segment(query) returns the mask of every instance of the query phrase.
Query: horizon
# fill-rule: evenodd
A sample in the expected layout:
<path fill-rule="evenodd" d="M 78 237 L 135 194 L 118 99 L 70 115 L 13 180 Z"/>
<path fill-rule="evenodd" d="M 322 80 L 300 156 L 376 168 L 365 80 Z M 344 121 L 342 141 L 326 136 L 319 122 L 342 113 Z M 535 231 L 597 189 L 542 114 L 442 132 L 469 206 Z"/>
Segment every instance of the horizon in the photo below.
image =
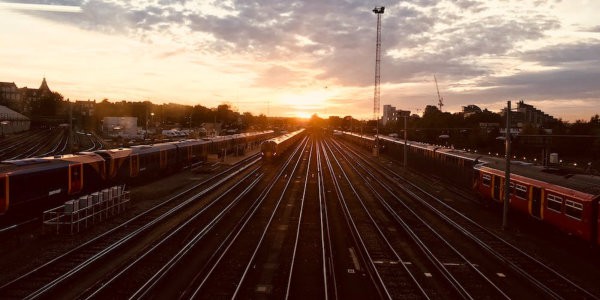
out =
<path fill-rule="evenodd" d="M 443 111 L 455 113 L 470 103 L 497 113 L 509 101 L 523 100 L 555 118 L 572 123 L 578 120 L 586 121 L 599 112 L 600 88 L 596 79 L 600 73 L 600 24 L 593 12 L 600 9 L 600 3 L 582 0 L 566 3 L 558 1 L 527 3 L 516 1 L 422 1 L 415 3 L 339 3 L 328 1 L 318 4 L 300 2 L 291 4 L 266 1 L 244 2 L 226 1 L 222 3 L 189 1 L 177 3 L 143 1 L 61 0 L 0 1 L 0 38 L 6 46 L 0 49 L 0 81 L 14 82 L 19 87 L 38 87 L 43 77 L 47 78 L 50 88 L 73 100 L 148 101 L 158 105 L 168 103 L 214 107 L 224 103 L 254 115 L 310 118 L 314 113 L 323 118 L 349 115 L 362 120 L 372 120 L 376 17 L 371 11 L 374 6 L 386 6 L 382 19 L 381 106 L 388 104 L 420 115 L 427 104 L 437 106 L 437 95 L 433 75 L 437 77 L 444 104 Z"/>

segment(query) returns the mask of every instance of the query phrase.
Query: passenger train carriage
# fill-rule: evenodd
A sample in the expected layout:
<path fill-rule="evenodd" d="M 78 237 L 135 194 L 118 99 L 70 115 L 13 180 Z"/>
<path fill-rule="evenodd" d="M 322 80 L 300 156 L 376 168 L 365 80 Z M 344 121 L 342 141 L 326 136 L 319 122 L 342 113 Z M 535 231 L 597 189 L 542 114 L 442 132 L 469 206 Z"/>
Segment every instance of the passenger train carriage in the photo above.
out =
<path fill-rule="evenodd" d="M 278 157 L 297 141 L 304 136 L 305 129 L 301 129 L 299 130 L 285 134 L 281 136 L 264 141 L 261 145 L 261 153 L 262 157 L 266 160 L 272 160 Z"/>
<path fill-rule="evenodd" d="M 595 244 L 600 244 L 600 177 L 580 174 L 563 176 L 550 172 L 542 167 L 514 160 L 511 164 L 510 205 L 513 210 L 522 212 L 552 225 L 567 233 L 572 234 Z M 421 171 L 440 176 L 465 187 L 472 186 L 482 199 L 502 203 L 504 198 L 504 172 L 505 162 L 503 158 L 490 157 L 464 151 L 416 142 L 407 141 L 408 165 Z M 405 141 L 390 137 L 379 136 L 379 143 L 385 145 L 389 155 L 402 159 L 404 154 Z M 334 135 L 366 147 L 373 147 L 374 138 L 348 133 Z"/>
<path fill-rule="evenodd" d="M 44 201 L 50 201 L 64 199 L 72 195 L 91 192 L 100 189 L 105 178 L 105 166 L 102 157 L 93 153 L 82 155 L 66 155 L 59 158 L 50 157 L 42 158 L 31 158 L 19 160 L 6 161 L 0 164 L 0 213 L 4 212 L 15 203 L 22 205 Z"/>
<path fill-rule="evenodd" d="M 272 136 L 272 130 L 263 132 L 247 133 L 205 140 L 200 139 L 139 146 L 79 153 L 75 155 L 66 155 L 53 157 L 35 158 L 0 162 L 0 215 L 19 207 L 24 210 L 45 207 L 49 204 L 54 204 L 80 194 L 85 194 L 99 190 L 103 187 L 117 183 L 129 183 L 141 181 L 151 177 L 170 173 L 190 164 L 206 159 L 210 149 L 223 149 L 229 151 L 244 149 Z"/>
<path fill-rule="evenodd" d="M 599 242 L 598 227 L 599 223 L 598 204 L 600 197 L 600 178 L 583 175 L 563 176 L 544 173 L 542 168 L 534 166 L 523 166 L 516 164 L 511 164 L 511 170 L 509 202 L 513 209 L 530 215 L 553 225 L 566 232 L 595 243 Z M 496 164 L 483 164 L 475 167 L 475 179 L 474 186 L 476 190 L 484 198 L 502 203 L 505 195 L 505 184 L 504 163 Z"/>

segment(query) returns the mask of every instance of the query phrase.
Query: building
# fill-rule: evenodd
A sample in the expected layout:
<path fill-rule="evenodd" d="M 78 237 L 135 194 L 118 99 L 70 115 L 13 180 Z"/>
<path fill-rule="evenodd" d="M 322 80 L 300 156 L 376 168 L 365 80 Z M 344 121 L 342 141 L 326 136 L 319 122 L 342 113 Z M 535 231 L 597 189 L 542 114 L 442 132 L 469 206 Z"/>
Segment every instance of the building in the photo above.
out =
<path fill-rule="evenodd" d="M 522 100 L 517 103 L 516 111 L 511 111 L 511 121 L 512 127 L 522 128 L 525 126 L 531 126 L 535 128 L 543 128 L 546 124 L 557 120 L 555 118 L 530 105 L 526 103 Z M 501 115 L 505 117 L 506 115 L 506 108 L 502 110 Z"/>
<path fill-rule="evenodd" d="M 383 111 L 382 122 L 383 126 L 384 126 L 391 121 L 395 120 L 394 119 L 394 116 L 396 109 L 395 107 L 388 104 L 384 105 L 383 106 Z"/>
<path fill-rule="evenodd" d="M 16 133 L 29 130 L 30 128 L 30 121 L 27 117 L 4 106 L 0 106 L 0 127 L 1 135 L 3 136 L 6 134 Z"/>
<path fill-rule="evenodd" d="M 411 112 L 409 111 L 401 110 L 397 110 L 394 106 L 388 105 L 384 105 L 383 108 L 383 113 L 382 122 L 383 126 L 385 126 L 390 122 L 396 122 L 405 117 L 409 117 Z"/>
<path fill-rule="evenodd" d="M 110 136 L 120 136 L 126 138 L 135 138 L 139 137 L 137 122 L 138 117 L 104 117 L 102 121 L 102 130 L 103 134 Z"/>
<path fill-rule="evenodd" d="M 73 106 L 73 117 L 77 119 L 78 123 L 78 127 L 85 130 L 93 130 L 94 126 L 93 122 L 94 120 L 93 116 L 94 116 L 96 101 L 94 100 L 92 101 L 88 100 L 86 101 L 76 100 Z"/>
<path fill-rule="evenodd" d="M 0 105 L 3 105 L 11 109 L 24 114 L 30 114 L 32 109 L 32 103 L 39 101 L 45 96 L 51 94 L 52 92 L 49 87 L 45 78 L 43 80 L 39 88 L 27 88 L 29 87 L 18 88 L 14 82 L 0 82 Z"/>
<path fill-rule="evenodd" d="M 0 104 L 9 108 L 17 108 L 20 102 L 21 98 L 20 92 L 18 88 L 14 82 L 8 83 L 10 82 L 0 82 Z"/>

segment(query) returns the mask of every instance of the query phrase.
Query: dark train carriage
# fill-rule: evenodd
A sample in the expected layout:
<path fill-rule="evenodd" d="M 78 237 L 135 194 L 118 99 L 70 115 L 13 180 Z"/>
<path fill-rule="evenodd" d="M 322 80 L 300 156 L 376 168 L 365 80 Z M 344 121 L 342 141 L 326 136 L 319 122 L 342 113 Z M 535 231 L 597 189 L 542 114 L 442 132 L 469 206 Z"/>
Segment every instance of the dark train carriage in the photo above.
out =
<path fill-rule="evenodd" d="M 459 185 L 467 187 L 473 182 L 473 168 L 479 161 L 479 156 L 461 150 L 444 148 L 437 148 L 435 151 L 435 161 L 437 170 L 437 174 Z"/>
<path fill-rule="evenodd" d="M 217 136 L 205 140 L 209 141 L 208 149 L 209 154 L 216 154 L 221 155 L 225 152 L 229 152 L 234 142 L 233 137 L 231 136 Z"/>
<path fill-rule="evenodd" d="M 78 190 L 85 194 L 102 189 L 105 185 L 106 179 L 107 178 L 105 160 L 100 155 L 93 153 L 82 153 L 75 155 L 65 155 L 59 158 L 54 158 L 67 161 L 71 164 L 70 166 L 69 181 L 71 194 Z M 80 178 L 77 178 L 77 174 L 80 170 L 81 168 Z"/>
<path fill-rule="evenodd" d="M 106 175 L 107 173 L 107 180 L 112 183 L 126 182 L 131 176 L 130 160 L 130 156 L 133 151 L 129 148 L 118 148 L 120 149 L 100 150 L 96 151 L 95 153 L 103 157 L 105 161 Z"/>
<path fill-rule="evenodd" d="M 178 164 L 178 151 L 177 146 L 171 143 L 161 143 L 163 144 L 131 146 L 130 163 L 130 177 L 150 177 L 171 172 L 177 168 Z"/>
<path fill-rule="evenodd" d="M 100 156 L 93 154 L 85 155 L 69 155 L 58 157 L 34 158 L 1 162 L 0 167 L 0 213 L 5 213 L 8 209 L 29 210 L 39 210 L 59 203 L 79 194 L 91 192 L 98 189 L 102 186 L 105 174 L 104 161 Z"/>
<path fill-rule="evenodd" d="M 345 140 L 349 141 L 360 146 L 361 147 L 371 150 L 373 147 L 375 143 L 375 137 L 371 136 L 363 135 L 355 133 L 349 132 L 343 132 L 339 135 L 335 135 Z"/>
<path fill-rule="evenodd" d="M 509 202 L 512 209 L 526 213 L 545 222 L 553 225 L 563 231 L 589 241 L 597 243 L 598 235 L 598 203 L 600 196 L 600 179 L 594 179 L 584 175 L 577 175 L 568 177 L 545 173 L 533 166 L 512 166 Z M 476 166 L 477 176 L 475 188 L 485 199 L 490 199 L 499 202 L 503 202 L 505 192 L 504 188 L 505 182 L 503 165 L 485 166 Z M 597 183 L 589 183 L 590 179 Z"/>
<path fill-rule="evenodd" d="M 202 140 L 184 140 L 172 143 L 177 146 L 177 154 L 178 168 L 187 165 L 201 161 L 206 161 L 208 153 L 208 148 L 209 142 Z"/>

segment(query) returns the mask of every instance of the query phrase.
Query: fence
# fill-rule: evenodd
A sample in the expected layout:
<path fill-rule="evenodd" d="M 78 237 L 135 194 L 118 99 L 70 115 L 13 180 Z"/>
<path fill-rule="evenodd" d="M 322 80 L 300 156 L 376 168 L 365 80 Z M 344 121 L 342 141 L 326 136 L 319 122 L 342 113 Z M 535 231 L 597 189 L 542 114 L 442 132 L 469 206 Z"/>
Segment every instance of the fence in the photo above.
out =
<path fill-rule="evenodd" d="M 125 190 L 125 185 L 120 185 L 104 189 L 100 191 L 65 202 L 64 205 L 48 210 L 43 213 L 43 219 L 44 231 L 49 230 L 55 230 L 56 234 L 65 233 L 73 234 L 120 213 L 126 209 L 130 199 L 130 192 Z"/>

